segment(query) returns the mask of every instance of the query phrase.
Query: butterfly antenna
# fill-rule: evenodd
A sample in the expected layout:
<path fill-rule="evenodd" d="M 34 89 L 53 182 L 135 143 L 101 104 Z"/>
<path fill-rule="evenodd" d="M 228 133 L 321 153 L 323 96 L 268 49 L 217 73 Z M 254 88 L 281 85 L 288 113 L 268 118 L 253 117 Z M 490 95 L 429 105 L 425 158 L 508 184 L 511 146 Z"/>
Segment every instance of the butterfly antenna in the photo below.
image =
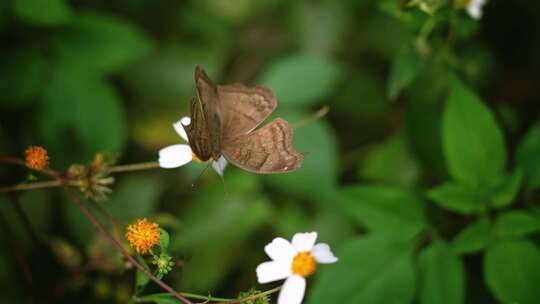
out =
<path fill-rule="evenodd" d="M 195 181 L 191 184 L 192 188 L 196 188 L 198 187 L 198 183 L 201 178 L 208 168 L 210 166 L 211 162 L 208 162 L 207 166 L 204 168 Z"/>
<path fill-rule="evenodd" d="M 317 120 L 325 116 L 329 111 L 329 107 L 330 106 L 326 105 L 314 113 L 310 116 L 293 124 L 292 127 L 295 128 L 299 128 L 304 126 L 307 124 Z"/>

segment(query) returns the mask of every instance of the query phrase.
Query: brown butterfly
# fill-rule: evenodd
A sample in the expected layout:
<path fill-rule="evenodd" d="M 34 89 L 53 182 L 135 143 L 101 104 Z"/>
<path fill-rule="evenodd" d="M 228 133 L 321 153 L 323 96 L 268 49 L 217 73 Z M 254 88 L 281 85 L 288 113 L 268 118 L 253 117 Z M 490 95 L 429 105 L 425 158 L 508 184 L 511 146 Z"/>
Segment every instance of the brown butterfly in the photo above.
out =
<path fill-rule="evenodd" d="M 223 159 L 245 170 L 256 173 L 280 173 L 292 171 L 300 167 L 304 159 L 304 155 L 295 151 L 292 145 L 293 129 L 285 120 L 278 118 L 258 129 L 254 129 L 269 116 L 277 106 L 277 102 L 271 91 L 261 86 L 249 87 L 239 84 L 215 86 L 201 67 L 197 66 L 195 70 L 196 95 L 191 101 L 191 119 L 184 119 L 174 127 L 184 137 L 182 132 L 186 132 L 193 160 L 202 162 L 214 161 L 214 168 L 221 174 L 225 163 Z M 163 167 L 172 167 L 185 164 L 179 161 L 175 163 L 171 158 L 176 146 L 177 154 L 181 151 L 186 155 L 186 145 L 173 145 L 160 150 L 160 165 L 163 159 Z M 168 153 L 161 152 L 168 149 Z M 221 167 L 221 172 L 216 167 Z"/>

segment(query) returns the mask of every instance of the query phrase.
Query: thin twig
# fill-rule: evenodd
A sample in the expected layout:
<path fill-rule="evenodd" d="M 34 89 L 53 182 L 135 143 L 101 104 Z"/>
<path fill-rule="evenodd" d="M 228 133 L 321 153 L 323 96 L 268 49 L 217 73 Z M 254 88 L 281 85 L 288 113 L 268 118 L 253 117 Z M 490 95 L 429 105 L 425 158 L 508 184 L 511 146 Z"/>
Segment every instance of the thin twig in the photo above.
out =
<path fill-rule="evenodd" d="M 62 185 L 63 184 L 61 180 L 54 180 L 50 181 L 46 181 L 29 183 L 24 183 L 11 186 L 1 187 L 0 188 L 0 193 L 17 191 L 26 190 L 30 190 L 44 188 L 58 187 Z"/>
<path fill-rule="evenodd" d="M 16 158 L 12 157 L 4 156 L 0 158 L 0 162 L 17 165 L 22 166 L 29 169 L 34 170 L 34 171 L 43 173 L 46 175 L 57 178 L 57 177 L 61 176 L 60 173 L 52 169 L 45 169 L 35 170 L 27 167 L 25 161 L 21 159 Z"/>
<path fill-rule="evenodd" d="M 3 235 L 7 236 L 7 242 L 6 240 L 8 250 L 11 251 L 19 267 L 22 278 L 26 286 L 25 287 L 32 295 L 35 293 L 34 289 L 33 278 L 30 265 L 26 257 L 20 247 L 16 242 L 17 238 L 13 237 L 14 234 L 10 227 L 9 228 L 8 222 L 2 213 L 0 211 L 0 226 L 4 231 Z"/>
<path fill-rule="evenodd" d="M 99 231 L 103 236 L 107 238 L 116 249 L 135 267 L 142 272 L 162 288 L 167 291 L 183 303 L 188 304 L 194 304 L 183 296 L 177 292 L 171 287 L 156 277 L 134 259 L 123 247 L 116 239 L 109 234 L 106 230 L 97 220 L 86 206 L 81 202 L 79 198 L 72 189 L 65 185 L 64 190 L 75 204 L 76 204 L 83 213 L 90 221 Z"/>
<path fill-rule="evenodd" d="M 32 224 L 25 211 L 22 207 L 19 199 L 17 193 L 10 193 L 10 198 L 12 202 L 12 205 L 21 222 L 24 229 L 28 235 L 31 240 L 33 241 L 35 246 L 39 248 L 42 243 L 35 230 L 32 225 Z"/>
<path fill-rule="evenodd" d="M 133 171 L 137 171 L 150 169 L 159 168 L 159 162 L 147 162 L 143 163 L 140 163 L 124 165 L 113 166 L 108 169 L 109 174 L 110 173 L 127 172 Z"/>

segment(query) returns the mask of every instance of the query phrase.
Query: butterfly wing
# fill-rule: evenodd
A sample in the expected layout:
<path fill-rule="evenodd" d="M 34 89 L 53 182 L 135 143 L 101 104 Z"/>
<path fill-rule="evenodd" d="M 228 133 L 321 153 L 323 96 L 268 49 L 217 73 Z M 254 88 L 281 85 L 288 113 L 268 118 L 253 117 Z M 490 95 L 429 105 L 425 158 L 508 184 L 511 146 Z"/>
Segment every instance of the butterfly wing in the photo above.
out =
<path fill-rule="evenodd" d="M 221 117 L 221 105 L 218 94 L 217 88 L 210 79 L 202 68 L 197 66 L 195 70 L 196 95 L 191 102 L 191 124 L 185 127 L 188 137 L 190 145 L 193 151 L 202 162 L 210 159 L 217 159 L 220 154 L 222 128 Z"/>
<path fill-rule="evenodd" d="M 271 91 L 261 86 L 249 87 L 239 84 L 233 84 L 231 85 L 224 85 L 218 86 L 218 92 L 221 103 L 223 114 L 223 138 L 233 138 L 249 132 L 254 129 L 272 113 L 277 106 L 277 102 Z"/>
<path fill-rule="evenodd" d="M 225 158 L 233 164 L 245 170 L 256 173 L 280 173 L 292 171 L 300 167 L 304 159 L 304 155 L 295 151 L 292 146 L 293 129 L 285 120 L 278 118 L 270 123 L 259 129 L 249 133 L 237 137 L 229 141 L 225 142 L 222 151 Z"/>

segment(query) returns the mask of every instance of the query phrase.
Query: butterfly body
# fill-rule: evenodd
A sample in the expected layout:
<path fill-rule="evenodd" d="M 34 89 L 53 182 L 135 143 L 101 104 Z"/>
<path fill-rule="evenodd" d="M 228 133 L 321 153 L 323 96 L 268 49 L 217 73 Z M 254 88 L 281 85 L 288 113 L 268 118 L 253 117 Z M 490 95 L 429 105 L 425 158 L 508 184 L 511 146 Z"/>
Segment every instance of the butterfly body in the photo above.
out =
<path fill-rule="evenodd" d="M 263 127 L 256 129 L 277 107 L 277 102 L 271 91 L 261 86 L 249 87 L 240 84 L 224 85 L 218 86 L 214 85 L 203 69 L 197 66 L 195 73 L 195 78 L 197 89 L 197 96 L 191 100 L 191 123 L 185 127 L 191 148 L 196 157 L 201 161 L 216 160 L 222 155 L 231 163 L 247 171 L 258 173 L 277 173 L 293 171 L 302 165 L 304 155 L 295 151 L 292 146 L 293 129 L 284 119 L 277 118 Z"/>

